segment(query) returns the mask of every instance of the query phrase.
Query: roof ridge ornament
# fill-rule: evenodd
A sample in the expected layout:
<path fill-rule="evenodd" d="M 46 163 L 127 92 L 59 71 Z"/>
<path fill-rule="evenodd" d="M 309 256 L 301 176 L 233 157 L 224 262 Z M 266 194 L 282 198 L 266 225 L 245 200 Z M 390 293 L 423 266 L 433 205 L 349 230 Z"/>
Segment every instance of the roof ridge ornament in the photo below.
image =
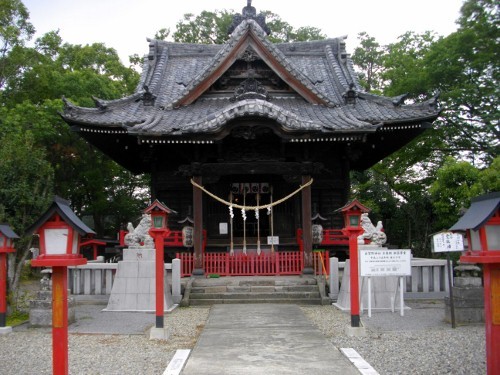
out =
<path fill-rule="evenodd" d="M 257 15 L 256 8 L 252 6 L 252 0 L 247 0 L 247 6 L 242 9 L 242 14 L 237 13 L 233 16 L 233 20 L 231 24 L 228 29 L 228 34 L 232 34 L 237 27 L 244 21 L 248 19 L 254 20 L 263 30 L 267 35 L 270 35 L 271 31 L 267 25 L 265 20 L 265 16 L 262 12 Z"/>
<path fill-rule="evenodd" d="M 352 81 L 349 85 L 349 89 L 345 91 L 342 95 L 345 101 L 345 104 L 355 104 L 357 99 L 358 95 L 357 91 L 355 89 L 355 85 Z"/>
<path fill-rule="evenodd" d="M 142 100 L 144 106 L 154 106 L 156 95 L 150 92 L 149 87 L 146 85 L 143 86 L 144 91 L 140 99 L 138 100 Z"/>
<path fill-rule="evenodd" d="M 235 91 L 234 96 L 229 101 L 234 102 L 246 99 L 260 99 L 270 101 L 270 96 L 268 92 L 259 81 L 254 78 L 250 77 L 243 81 L 240 85 Z"/>

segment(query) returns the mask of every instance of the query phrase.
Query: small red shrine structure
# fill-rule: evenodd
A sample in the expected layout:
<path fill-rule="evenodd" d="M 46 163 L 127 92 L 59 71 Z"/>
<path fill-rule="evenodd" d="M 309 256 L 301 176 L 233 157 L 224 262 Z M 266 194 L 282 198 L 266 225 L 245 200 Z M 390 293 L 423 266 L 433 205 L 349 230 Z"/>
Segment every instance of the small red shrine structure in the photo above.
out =
<path fill-rule="evenodd" d="M 274 252 L 301 252 L 296 258 L 303 273 L 313 273 L 313 246 L 334 252 L 340 248 L 335 242 L 315 244 L 312 237 L 312 217 L 323 217 L 321 226 L 327 230 L 341 230 L 343 219 L 335 210 L 345 204 L 349 196 L 351 170 L 365 170 L 402 147 L 429 128 L 440 113 L 435 97 L 421 103 L 405 104 L 405 95 L 385 97 L 364 92 L 345 46 L 345 37 L 303 42 L 271 43 L 264 15 L 258 14 L 250 2 L 233 20 L 226 43 L 219 45 L 177 43 L 151 39 L 139 85 L 132 95 L 114 100 L 95 100 L 97 108 L 81 108 L 66 100 L 62 117 L 78 134 L 131 172 L 151 174 L 151 198 L 165 202 L 183 217 L 192 215 L 192 247 L 177 248 L 195 259 L 190 271 L 199 275 L 206 273 L 204 259 L 209 254 L 271 257 Z M 187 224 L 172 220 L 169 226 L 173 237 Z M 299 245 L 296 234 L 299 228 L 302 232 Z M 180 243 L 167 238 L 165 243 Z M 334 238 L 326 232 L 323 237 Z"/>
<path fill-rule="evenodd" d="M 471 206 L 462 217 L 449 230 L 454 231 L 465 231 L 469 249 L 460 258 L 460 262 L 481 264 L 483 268 L 484 299 L 485 313 L 486 339 L 487 374 L 500 374 L 500 368 L 500 243 L 500 191 L 475 198 L 471 201 Z"/>

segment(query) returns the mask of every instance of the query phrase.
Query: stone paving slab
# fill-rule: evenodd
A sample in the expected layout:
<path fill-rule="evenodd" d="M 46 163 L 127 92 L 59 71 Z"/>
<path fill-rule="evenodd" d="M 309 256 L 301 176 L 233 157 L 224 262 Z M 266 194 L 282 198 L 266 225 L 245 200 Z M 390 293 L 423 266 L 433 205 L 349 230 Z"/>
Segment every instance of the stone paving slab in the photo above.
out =
<path fill-rule="evenodd" d="M 297 305 L 273 304 L 237 304 L 233 305 L 213 305 L 207 323 L 181 375 L 241 375 L 306 374 L 310 375 L 329 374 L 359 374 L 355 366 L 346 359 L 341 352 L 330 343 L 306 317 Z"/>

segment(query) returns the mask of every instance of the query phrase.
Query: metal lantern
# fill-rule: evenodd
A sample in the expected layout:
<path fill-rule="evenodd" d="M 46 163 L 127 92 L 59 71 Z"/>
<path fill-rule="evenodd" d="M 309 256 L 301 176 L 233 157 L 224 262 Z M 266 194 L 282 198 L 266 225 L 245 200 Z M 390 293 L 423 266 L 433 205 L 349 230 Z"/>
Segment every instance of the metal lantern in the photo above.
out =
<path fill-rule="evenodd" d="M 361 216 L 363 213 L 367 213 L 371 211 L 370 209 L 363 205 L 356 199 L 348 203 L 344 206 L 335 211 L 338 212 L 342 212 L 344 219 L 344 224 L 346 229 L 350 228 L 357 229 L 361 229 Z"/>
<path fill-rule="evenodd" d="M 152 222 L 152 229 L 167 229 L 168 221 L 168 215 L 175 212 L 159 201 L 155 200 L 151 205 L 147 207 L 144 211 L 145 214 L 150 214 Z"/>

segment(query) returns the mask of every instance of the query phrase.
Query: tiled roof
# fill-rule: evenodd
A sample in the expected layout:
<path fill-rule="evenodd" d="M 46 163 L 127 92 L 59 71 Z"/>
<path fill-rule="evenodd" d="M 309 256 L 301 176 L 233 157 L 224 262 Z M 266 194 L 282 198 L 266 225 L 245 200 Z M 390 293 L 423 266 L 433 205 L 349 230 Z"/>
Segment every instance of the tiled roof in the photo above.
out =
<path fill-rule="evenodd" d="M 363 93 L 353 69 L 352 62 L 345 50 L 344 37 L 319 41 L 275 44 L 268 41 L 266 34 L 255 20 L 246 19 L 237 26 L 228 42 L 223 45 L 209 45 L 187 44 L 150 40 L 150 53 L 145 60 L 143 72 L 136 92 L 128 97 L 110 101 L 96 100 L 97 108 L 81 108 L 67 102 L 62 116 L 68 123 L 101 128 L 123 128 L 133 134 L 163 136 L 209 135 L 221 131 L 229 121 L 248 116 L 273 119 L 278 123 L 283 133 L 305 132 L 326 133 L 372 132 L 384 124 L 415 122 L 435 119 L 439 112 L 434 101 L 413 105 L 402 105 L 402 97 L 388 98 Z M 219 69 L 233 57 L 236 48 L 241 48 L 248 38 L 265 50 L 267 59 L 280 68 L 277 74 L 291 87 L 300 87 L 295 94 L 269 93 L 270 101 L 259 99 L 247 99 L 231 102 L 232 95 L 202 93 L 193 97 L 199 85 L 210 80 L 217 80 L 224 72 Z M 344 96 L 351 87 L 356 97 L 354 104 L 347 104 Z M 299 90 L 305 90 L 322 104 L 313 103 Z M 182 105 L 190 95 L 190 100 L 187 105 Z"/>

